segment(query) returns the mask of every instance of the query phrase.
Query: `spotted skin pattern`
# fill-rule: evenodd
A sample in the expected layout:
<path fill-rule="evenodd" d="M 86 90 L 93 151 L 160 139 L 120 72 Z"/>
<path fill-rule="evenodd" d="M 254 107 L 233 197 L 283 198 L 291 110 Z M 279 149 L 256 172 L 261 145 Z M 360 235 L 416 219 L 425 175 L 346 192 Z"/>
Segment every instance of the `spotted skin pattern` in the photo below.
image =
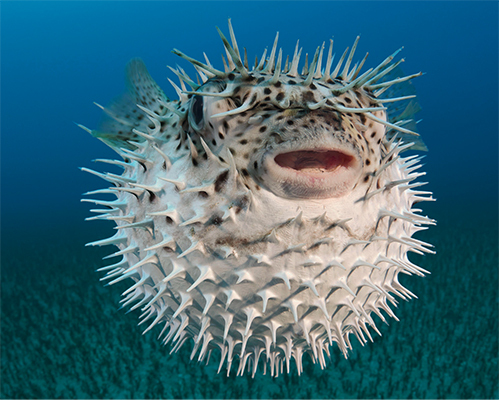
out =
<path fill-rule="evenodd" d="M 358 38 L 333 69 L 331 43 L 324 68 L 322 64 L 324 45 L 318 47 L 312 61 L 298 73 L 301 48 L 284 63 L 281 51 L 277 52 L 277 38 L 268 57 L 264 54 L 251 70 L 240 52 L 229 20 L 231 45 L 220 31 L 227 53 L 224 72 L 177 51 L 173 52 L 194 64 L 202 83 L 197 85 L 180 67 L 173 71 L 180 79 L 180 87 L 171 81 L 180 99 L 170 101 L 149 74 L 142 61 L 135 58 L 127 66 L 127 93 L 102 110 L 106 113 L 99 130 L 84 129 L 113 148 L 123 160 L 96 160 L 124 168 L 122 175 L 85 170 L 106 180 L 112 187 L 87 193 L 113 195 L 115 200 L 83 200 L 103 206 L 92 219 L 114 220 L 118 232 L 110 238 L 88 244 L 93 246 L 116 245 L 116 263 L 102 268 L 110 285 L 125 279 L 133 283 L 123 294 L 123 305 L 142 310 L 141 323 L 148 323 L 147 331 L 158 326 L 161 339 L 176 351 L 189 339 L 195 341 L 191 358 L 214 361 L 241 376 L 245 371 L 278 375 L 294 363 L 298 374 L 302 373 L 302 357 L 306 353 L 323 367 L 334 342 L 347 358 L 352 335 L 363 345 L 372 338 L 369 328 L 379 333 L 372 316 L 397 318 L 388 304 L 415 296 L 398 282 L 398 273 L 423 276 L 426 271 L 409 260 L 407 252 L 432 253 L 427 244 L 411 236 L 435 221 L 419 214 L 413 204 L 431 199 L 431 193 L 418 190 L 419 156 L 400 156 L 406 150 L 426 150 L 414 128 L 413 114 L 418 110 L 412 93 L 392 89 L 421 74 L 392 78 L 399 64 L 392 55 L 375 68 L 360 72 L 365 60 L 351 66 Z"/>

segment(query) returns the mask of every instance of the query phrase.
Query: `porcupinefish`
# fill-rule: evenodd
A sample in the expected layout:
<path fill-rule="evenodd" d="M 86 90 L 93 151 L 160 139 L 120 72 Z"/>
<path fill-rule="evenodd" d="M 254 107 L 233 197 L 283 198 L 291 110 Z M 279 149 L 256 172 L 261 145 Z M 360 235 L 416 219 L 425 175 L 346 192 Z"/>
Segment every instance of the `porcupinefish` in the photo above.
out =
<path fill-rule="evenodd" d="M 105 116 L 99 130 L 83 128 L 118 152 L 122 160 L 96 160 L 124 168 L 123 174 L 101 173 L 83 168 L 110 183 L 112 187 L 87 193 L 117 196 L 111 200 L 83 200 L 102 206 L 91 219 L 114 220 L 117 232 L 112 237 L 87 244 L 92 246 L 115 245 L 119 250 L 108 257 L 121 257 L 116 263 L 102 268 L 111 284 L 127 279 L 133 283 L 123 294 L 122 305 L 143 311 L 140 323 L 149 322 L 146 332 L 158 324 L 164 344 L 171 342 L 175 352 L 190 338 L 193 342 L 192 358 L 208 362 L 214 349 L 216 361 L 230 373 L 233 360 L 238 375 L 268 368 L 273 376 L 289 371 L 292 358 L 298 374 L 302 373 L 302 357 L 305 352 L 323 368 L 334 341 L 346 358 L 354 335 L 362 345 L 372 339 L 369 327 L 379 333 L 372 316 L 397 318 L 388 304 L 416 296 L 398 282 L 399 273 L 422 276 L 429 272 L 409 261 L 408 252 L 431 253 L 430 245 L 411 236 L 435 222 L 412 207 L 419 201 L 432 200 L 431 193 L 419 190 L 419 155 L 401 156 L 405 150 L 427 150 L 416 131 L 414 115 L 418 108 L 410 80 L 422 73 L 397 77 L 401 60 L 393 62 L 400 49 L 375 67 L 360 73 L 367 56 L 352 67 L 352 61 L 359 37 L 334 66 L 331 41 L 323 68 L 324 43 L 317 48 L 310 64 L 307 57 L 299 73 L 300 48 L 298 42 L 291 61 L 283 61 L 282 50 L 277 51 L 278 34 L 268 56 L 266 50 L 250 69 L 245 51 L 241 53 L 229 20 L 230 43 L 218 29 L 225 48 L 224 70 L 215 69 L 206 56 L 203 63 L 177 50 L 172 51 L 192 64 L 198 74 L 197 83 L 180 67 L 171 70 L 180 78 L 180 87 L 170 80 L 180 99 L 170 100 L 149 74 L 142 60 L 134 59 L 126 67 L 127 92 L 104 110 Z"/>

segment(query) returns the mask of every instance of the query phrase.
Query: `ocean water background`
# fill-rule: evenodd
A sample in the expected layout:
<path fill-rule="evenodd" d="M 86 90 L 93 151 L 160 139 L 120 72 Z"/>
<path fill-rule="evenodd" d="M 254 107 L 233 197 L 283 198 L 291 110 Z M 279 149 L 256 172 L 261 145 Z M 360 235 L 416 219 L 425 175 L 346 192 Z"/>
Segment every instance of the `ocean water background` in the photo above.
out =
<path fill-rule="evenodd" d="M 1 369 L 0 394 L 2 398 L 479 398 L 498 398 L 498 16 L 498 2 L 439 2 L 300 2 L 22 2 L 1 2 Z M 425 212 L 439 223 L 417 237 L 436 246 L 437 254 L 412 258 L 432 275 L 405 279 L 404 284 L 420 298 L 400 305 L 395 313 L 401 320 L 378 325 L 383 335 L 364 347 L 357 344 L 347 361 L 334 346 L 326 370 L 308 362 L 301 377 L 294 372 L 277 378 L 216 375 L 216 364 L 205 366 L 190 361 L 188 348 L 173 355 L 155 339 L 158 332 L 142 336 L 135 312 L 127 316 L 117 305 L 125 286 L 102 287 L 97 270 L 110 249 L 84 248 L 85 243 L 111 235 L 112 225 L 102 222 L 83 222 L 91 207 L 79 201 L 83 192 L 103 187 L 99 179 L 80 171 L 77 167 L 99 168 L 90 160 L 115 156 L 111 150 L 74 125 L 74 121 L 95 129 L 102 113 L 92 102 L 106 104 L 124 90 L 124 66 L 133 56 L 143 58 L 151 74 L 171 98 L 176 96 L 166 77 L 176 80 L 166 66 L 178 64 L 190 71 L 188 63 L 169 52 L 173 47 L 199 59 L 204 51 L 218 67 L 223 47 L 214 26 L 226 31 L 229 16 L 234 24 L 239 45 L 247 48 L 250 59 L 272 45 L 277 30 L 284 54 L 292 53 L 297 39 L 310 55 L 318 45 L 334 36 L 337 56 L 360 34 L 357 60 L 369 51 L 366 69 L 377 64 L 402 45 L 405 73 L 427 72 L 414 82 L 422 110 L 419 130 L 430 151 L 425 160 L 427 187 L 439 201 L 421 205 Z"/>

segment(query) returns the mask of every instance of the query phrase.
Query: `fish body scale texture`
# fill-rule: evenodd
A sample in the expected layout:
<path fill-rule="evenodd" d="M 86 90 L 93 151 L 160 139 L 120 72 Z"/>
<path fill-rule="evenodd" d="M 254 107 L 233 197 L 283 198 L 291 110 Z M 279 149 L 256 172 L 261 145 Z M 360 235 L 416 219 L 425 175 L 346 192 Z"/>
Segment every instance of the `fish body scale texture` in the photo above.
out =
<path fill-rule="evenodd" d="M 143 310 L 142 322 L 160 331 L 162 340 L 177 349 L 187 340 L 194 340 L 193 359 L 206 360 L 214 349 L 219 355 L 220 366 L 229 372 L 234 361 L 238 374 L 268 370 L 272 375 L 289 368 L 292 359 L 301 374 L 303 354 L 307 353 L 324 368 L 331 346 L 336 344 L 346 357 L 355 337 L 362 344 L 372 339 L 371 332 L 377 330 L 372 315 L 396 317 L 391 309 L 398 298 L 407 299 L 415 296 L 398 282 L 398 273 L 421 275 L 426 271 L 410 262 L 407 252 L 428 253 L 428 245 L 411 236 L 435 222 L 419 214 L 414 204 L 423 200 L 431 200 L 430 193 L 419 191 L 419 157 L 401 155 L 406 149 L 420 149 L 425 146 L 411 131 L 410 113 L 415 106 L 407 101 L 394 118 L 390 101 L 375 92 L 399 83 L 383 79 L 392 62 L 362 74 L 355 65 L 331 71 L 330 55 L 321 69 L 322 48 L 303 72 L 297 73 L 298 55 L 285 67 L 274 46 L 270 57 L 252 69 L 245 66 L 233 37 L 232 46 L 225 42 L 229 59 L 223 72 L 177 52 L 197 67 L 203 84 L 197 85 L 180 69 L 175 72 L 180 76 L 179 100 L 169 101 L 150 76 L 140 60 L 132 60 L 127 69 L 128 93 L 104 110 L 108 116 L 93 134 L 116 150 L 123 160 L 100 160 L 122 166 L 123 175 L 95 173 L 113 185 L 96 193 L 115 194 L 116 200 L 87 200 L 105 207 L 92 218 L 116 221 L 117 234 L 90 245 L 117 245 L 117 263 L 103 268 L 111 284 L 126 279 L 132 284 L 123 294 L 123 304 Z"/>

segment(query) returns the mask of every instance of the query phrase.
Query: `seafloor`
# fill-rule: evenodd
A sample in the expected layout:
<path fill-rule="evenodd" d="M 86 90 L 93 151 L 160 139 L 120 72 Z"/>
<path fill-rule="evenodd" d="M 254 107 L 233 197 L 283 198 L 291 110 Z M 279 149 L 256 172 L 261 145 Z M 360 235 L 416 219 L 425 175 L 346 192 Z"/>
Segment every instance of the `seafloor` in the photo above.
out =
<path fill-rule="evenodd" d="M 83 242 L 104 237 L 112 230 L 107 225 L 104 232 L 76 232 L 71 227 L 57 237 L 40 229 L 20 242 L 4 226 L 2 239 L 1 322 L 1 398 L 498 398 L 498 256 L 497 209 L 485 210 L 475 210 L 475 215 L 464 209 L 434 211 L 439 224 L 417 237 L 436 245 L 437 255 L 415 256 L 411 259 L 433 273 L 425 278 L 403 276 L 400 281 L 420 298 L 409 302 L 401 301 L 396 312 L 401 321 L 389 320 L 390 327 L 375 319 L 383 337 L 373 334 L 374 342 L 362 347 L 354 341 L 354 350 L 346 361 L 335 346 L 325 370 L 305 359 L 304 373 L 298 378 L 296 371 L 274 378 L 258 375 L 254 378 L 216 375 L 217 363 L 205 366 L 189 360 L 189 346 L 172 355 L 156 338 L 158 331 L 142 336 L 143 327 L 137 327 L 138 311 L 128 315 L 116 305 L 126 284 L 104 288 L 95 270 L 108 249 L 91 249 L 83 247 Z"/>

